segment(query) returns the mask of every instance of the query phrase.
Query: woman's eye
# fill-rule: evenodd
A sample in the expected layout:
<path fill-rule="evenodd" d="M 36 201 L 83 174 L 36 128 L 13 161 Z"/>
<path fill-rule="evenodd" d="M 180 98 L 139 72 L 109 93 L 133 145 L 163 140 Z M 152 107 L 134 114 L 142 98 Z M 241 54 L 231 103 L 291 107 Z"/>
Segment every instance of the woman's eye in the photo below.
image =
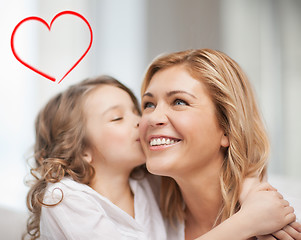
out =
<path fill-rule="evenodd" d="M 112 122 L 117 121 L 119 121 L 123 119 L 123 117 L 116 117 L 111 120 Z"/>
<path fill-rule="evenodd" d="M 181 105 L 190 105 L 185 101 L 180 99 L 176 99 L 173 103 L 173 104 L 178 106 Z"/>
<path fill-rule="evenodd" d="M 146 102 L 143 106 L 144 109 L 149 108 L 153 108 L 156 106 L 154 104 L 150 102 Z"/>

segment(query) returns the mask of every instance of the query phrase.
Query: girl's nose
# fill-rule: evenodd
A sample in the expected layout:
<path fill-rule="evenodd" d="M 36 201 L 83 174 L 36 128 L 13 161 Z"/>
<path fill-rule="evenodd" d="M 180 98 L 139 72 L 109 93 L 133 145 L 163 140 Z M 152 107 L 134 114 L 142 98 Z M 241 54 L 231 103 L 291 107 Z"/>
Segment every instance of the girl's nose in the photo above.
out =
<path fill-rule="evenodd" d="M 137 127 L 138 128 L 140 124 L 141 118 L 140 114 L 138 117 L 138 115 L 134 116 L 136 117 L 135 120 L 135 127 Z"/>

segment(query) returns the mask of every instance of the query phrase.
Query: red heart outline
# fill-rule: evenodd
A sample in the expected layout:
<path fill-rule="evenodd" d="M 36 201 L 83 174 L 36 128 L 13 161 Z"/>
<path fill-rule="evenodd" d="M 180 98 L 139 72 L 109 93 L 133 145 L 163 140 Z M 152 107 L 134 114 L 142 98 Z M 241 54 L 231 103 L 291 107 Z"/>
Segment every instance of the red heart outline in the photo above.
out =
<path fill-rule="evenodd" d="M 24 19 L 17 24 L 12 33 L 11 40 L 11 48 L 14 55 L 19 62 L 33 71 L 54 82 L 57 80 L 53 77 L 24 62 L 18 55 L 15 50 L 14 43 L 14 37 L 17 30 L 23 23 L 29 21 L 33 20 L 38 21 L 44 24 L 48 29 L 50 31 L 53 23 L 57 18 L 63 15 L 70 14 L 78 17 L 82 19 L 87 25 L 89 29 L 90 33 L 90 42 L 88 47 L 82 56 L 76 62 L 67 72 L 58 83 L 58 84 L 74 69 L 85 56 L 87 54 L 91 47 L 93 39 L 93 34 L 92 29 L 89 23 L 83 16 L 76 12 L 72 11 L 65 11 L 58 13 L 52 20 L 49 26 L 45 20 L 41 18 L 33 16 Z"/>

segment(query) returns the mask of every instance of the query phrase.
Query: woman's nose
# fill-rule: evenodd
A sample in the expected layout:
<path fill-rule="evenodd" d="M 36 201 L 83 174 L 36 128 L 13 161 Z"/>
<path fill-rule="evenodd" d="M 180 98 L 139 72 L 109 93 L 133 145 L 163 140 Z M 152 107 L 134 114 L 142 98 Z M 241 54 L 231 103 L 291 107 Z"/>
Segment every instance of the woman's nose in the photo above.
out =
<path fill-rule="evenodd" d="M 164 108 L 165 107 L 161 107 L 157 106 L 150 114 L 149 112 L 149 124 L 152 126 L 162 126 L 166 125 L 168 121 L 167 114 Z"/>

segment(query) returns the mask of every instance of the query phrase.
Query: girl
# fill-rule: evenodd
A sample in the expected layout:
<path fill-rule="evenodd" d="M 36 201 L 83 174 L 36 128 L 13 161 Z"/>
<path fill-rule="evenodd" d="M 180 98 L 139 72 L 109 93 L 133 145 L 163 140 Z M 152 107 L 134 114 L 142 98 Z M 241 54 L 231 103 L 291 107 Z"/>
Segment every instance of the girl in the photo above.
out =
<path fill-rule="evenodd" d="M 161 208 L 164 216 L 169 219 L 170 225 L 176 224 L 177 228 L 169 227 L 168 232 L 169 238 L 192 239 L 207 232 L 236 213 L 241 207 L 239 199 L 243 181 L 247 177 L 258 176 L 261 180 L 265 177 L 269 144 L 250 84 L 237 63 L 223 53 L 208 49 L 201 49 L 172 53 L 155 59 L 148 68 L 142 87 L 142 119 L 140 123 L 140 138 L 146 157 L 147 168 L 151 173 L 163 176 L 161 194 Z M 300 236 L 296 229 L 298 224 L 294 224 L 290 230 L 296 238 Z M 293 222 L 292 208 L 287 208 L 287 216 Z M 263 220 L 256 222 L 257 226 L 264 224 Z M 276 237 L 282 236 L 280 231 Z M 284 202 L 282 207 L 288 206 Z M 255 236 L 247 234 L 247 237 Z M 279 221 L 280 217 L 274 220 Z"/>
<path fill-rule="evenodd" d="M 39 114 L 36 120 L 36 134 L 35 155 L 36 167 L 31 171 L 36 180 L 28 195 L 28 207 L 32 214 L 28 222 L 28 232 L 32 239 L 40 238 L 45 239 L 167 239 L 164 222 L 149 182 L 156 184 L 144 170 L 144 157 L 140 144 L 138 133 L 138 123 L 140 119 L 140 112 L 137 101 L 130 90 L 113 78 L 106 76 L 96 78 L 84 81 L 71 87 L 49 101 Z M 265 206 L 262 202 L 280 203 L 284 202 L 279 197 L 266 191 L 257 191 L 246 200 L 244 208 L 223 225 L 211 232 L 208 238 L 200 239 L 209 239 L 217 233 L 223 233 L 226 237 L 235 234 L 234 239 L 241 236 L 240 230 L 243 229 L 254 234 L 263 231 L 271 232 L 277 229 L 271 222 L 273 216 L 286 213 L 282 208 L 274 207 L 275 204 Z M 262 218 L 267 219 L 267 225 L 256 229 L 251 226 Z M 247 224 L 238 228 L 242 219 L 246 219 Z M 281 217 L 281 227 L 286 226 L 285 219 Z M 261 186 L 259 190 L 270 189 L 270 186 Z M 262 197 L 262 201 L 255 200 Z M 229 234 L 229 229 L 234 229 Z"/>
<path fill-rule="evenodd" d="M 148 239 L 152 238 L 159 239 L 164 231 L 164 224 L 158 207 L 148 182 L 143 176 L 144 172 L 143 167 L 134 168 L 144 163 L 144 157 L 139 140 L 138 125 L 140 114 L 137 100 L 130 90 L 113 78 L 106 76 L 84 81 L 71 87 L 64 92 L 51 99 L 39 114 L 36 120 L 36 136 L 35 153 L 36 167 L 31 171 L 36 178 L 36 182 L 29 192 L 27 204 L 32 215 L 28 222 L 28 232 L 34 240 L 39 237 L 43 239 Z"/>

